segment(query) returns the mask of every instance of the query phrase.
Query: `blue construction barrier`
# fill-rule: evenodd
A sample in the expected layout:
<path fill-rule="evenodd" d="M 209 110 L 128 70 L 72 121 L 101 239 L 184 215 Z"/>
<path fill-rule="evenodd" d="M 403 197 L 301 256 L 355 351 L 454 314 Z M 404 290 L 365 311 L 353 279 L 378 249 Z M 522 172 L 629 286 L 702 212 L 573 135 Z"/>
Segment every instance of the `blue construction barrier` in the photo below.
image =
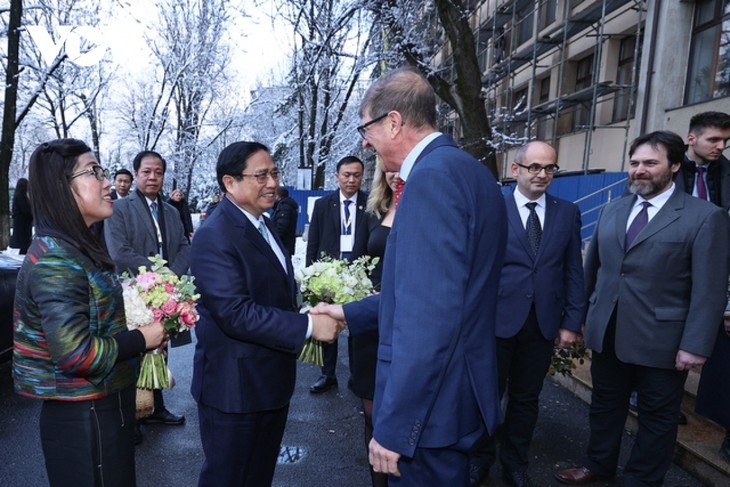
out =
<path fill-rule="evenodd" d="M 569 201 L 577 201 L 582 214 L 582 221 L 583 227 L 582 238 L 586 239 L 590 237 L 601 207 L 609 201 L 621 196 L 625 191 L 626 185 L 620 182 L 628 176 L 626 172 L 602 172 L 601 173 L 568 175 L 556 177 L 549 190 L 551 194 Z M 313 206 L 315 199 L 328 194 L 333 190 L 298 190 L 287 186 L 290 195 L 299 205 L 299 214 L 296 233 L 300 236 L 309 220 L 308 215 L 309 208 Z M 514 183 L 502 185 L 502 191 L 506 194 L 513 191 Z"/>

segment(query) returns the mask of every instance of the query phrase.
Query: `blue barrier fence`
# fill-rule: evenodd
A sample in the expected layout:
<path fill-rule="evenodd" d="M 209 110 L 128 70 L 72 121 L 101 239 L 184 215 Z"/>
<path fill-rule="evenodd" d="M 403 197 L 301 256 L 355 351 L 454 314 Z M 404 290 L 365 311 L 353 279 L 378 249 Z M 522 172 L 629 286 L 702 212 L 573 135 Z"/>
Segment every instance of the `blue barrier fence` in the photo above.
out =
<path fill-rule="evenodd" d="M 590 237 L 601 207 L 611 200 L 621 196 L 625 190 L 625 184 L 621 182 L 628 176 L 625 172 L 606 172 L 593 174 L 568 175 L 555 178 L 549 190 L 551 194 L 569 201 L 577 202 L 581 210 L 583 227 L 582 236 L 585 240 Z M 308 214 L 309 209 L 313 208 L 314 202 L 319 197 L 329 194 L 332 190 L 299 190 L 288 187 L 289 194 L 299 205 L 299 214 L 297 226 L 297 234 L 301 235 L 309 219 Z M 503 185 L 502 190 L 505 195 L 514 189 L 514 183 Z"/>

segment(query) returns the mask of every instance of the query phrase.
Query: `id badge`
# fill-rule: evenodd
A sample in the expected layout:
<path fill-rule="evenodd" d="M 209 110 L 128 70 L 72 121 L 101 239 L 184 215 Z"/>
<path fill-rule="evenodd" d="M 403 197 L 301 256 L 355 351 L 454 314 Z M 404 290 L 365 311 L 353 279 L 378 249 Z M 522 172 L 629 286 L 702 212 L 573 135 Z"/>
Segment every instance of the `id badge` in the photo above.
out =
<path fill-rule="evenodd" d="M 340 252 L 352 252 L 354 239 L 353 240 L 353 235 L 341 235 L 340 238 Z"/>

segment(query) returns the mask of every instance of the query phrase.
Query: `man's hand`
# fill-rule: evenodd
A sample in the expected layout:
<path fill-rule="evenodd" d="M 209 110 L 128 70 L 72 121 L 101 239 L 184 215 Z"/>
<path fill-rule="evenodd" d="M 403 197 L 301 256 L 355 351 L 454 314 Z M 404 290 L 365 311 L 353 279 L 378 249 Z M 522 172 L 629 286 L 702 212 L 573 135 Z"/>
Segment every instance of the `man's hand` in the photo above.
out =
<path fill-rule="evenodd" d="M 559 329 L 558 343 L 558 347 L 563 348 L 568 348 L 572 346 L 576 342 L 578 335 L 577 333 L 563 328 Z"/>
<path fill-rule="evenodd" d="M 398 468 L 398 462 L 400 458 L 400 454 L 383 448 L 373 437 L 369 444 L 369 461 L 372 466 L 374 471 L 378 473 L 384 473 L 399 477 L 401 476 Z"/>
<path fill-rule="evenodd" d="M 312 314 L 312 333 L 311 337 L 319 341 L 330 343 L 334 342 L 338 335 L 344 329 L 345 325 L 343 321 L 339 321 L 327 315 L 323 314 L 318 315 Z"/>
<path fill-rule="evenodd" d="M 325 303 L 319 303 L 313 308 L 309 310 L 310 314 L 315 315 L 319 315 L 324 314 L 329 316 L 336 320 L 344 322 L 345 318 L 343 309 L 342 305 L 329 304 Z"/>
<path fill-rule="evenodd" d="M 703 356 L 697 355 L 679 349 L 675 361 L 675 368 L 679 371 L 689 370 L 694 367 L 700 366 L 704 364 L 707 358 Z"/>

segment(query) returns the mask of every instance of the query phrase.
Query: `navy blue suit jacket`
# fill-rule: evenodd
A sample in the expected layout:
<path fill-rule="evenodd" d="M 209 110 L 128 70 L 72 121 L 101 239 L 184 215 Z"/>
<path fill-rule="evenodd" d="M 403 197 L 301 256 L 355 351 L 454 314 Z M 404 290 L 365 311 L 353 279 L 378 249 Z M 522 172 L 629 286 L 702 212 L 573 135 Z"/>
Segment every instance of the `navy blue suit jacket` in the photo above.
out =
<path fill-rule="evenodd" d="M 388 449 L 412 458 L 416 447 L 436 448 L 451 446 L 484 431 L 485 424 L 492 433 L 500 415 L 497 381 L 495 337 L 496 304 L 500 271 L 504 255 L 507 229 L 504 200 L 494 179 L 486 167 L 458 147 L 451 137 L 443 135 L 431 142 L 420 155 L 407 181 L 387 243 L 380 294 L 344 308 L 352 334 L 368 329 L 377 320 L 380 334 L 373 415 L 375 440 Z"/>
<path fill-rule="evenodd" d="M 295 284 L 290 260 L 286 259 L 287 273 L 258 230 L 227 197 L 222 199 L 216 210 L 197 231 L 192 243 L 191 270 L 201 297 L 198 306 L 200 318 L 195 330 L 197 338 L 191 391 L 195 400 L 228 413 L 247 413 L 281 408 L 289 403 L 295 384 L 296 358 L 303 344 L 307 329 L 307 316 L 297 313 Z M 283 248 L 275 229 L 269 219 L 265 218 L 270 236 Z"/>
<path fill-rule="evenodd" d="M 580 211 L 575 204 L 546 194 L 545 222 L 538 255 L 533 256 L 526 232 L 513 194 L 508 194 L 505 199 L 509 224 L 506 254 L 501 274 L 497 316 L 496 335 L 501 338 L 509 338 L 517 334 L 524 324 L 534 301 L 538 323 L 543 336 L 549 340 L 555 339 L 561 327 L 578 333 L 581 327 L 585 297 L 580 234 L 581 226 Z"/>

